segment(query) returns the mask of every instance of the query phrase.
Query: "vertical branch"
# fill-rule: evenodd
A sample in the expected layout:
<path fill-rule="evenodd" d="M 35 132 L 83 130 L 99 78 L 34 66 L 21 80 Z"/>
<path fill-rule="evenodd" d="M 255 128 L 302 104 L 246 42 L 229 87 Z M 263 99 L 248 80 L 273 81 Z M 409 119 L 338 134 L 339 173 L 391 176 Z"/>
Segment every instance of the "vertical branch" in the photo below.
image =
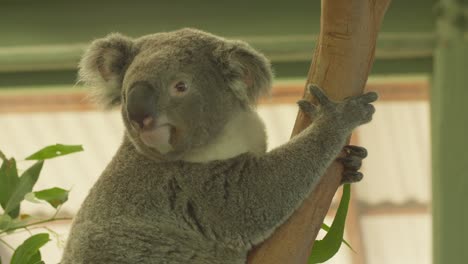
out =
<path fill-rule="evenodd" d="M 321 28 L 319 38 L 307 79 L 307 84 L 313 83 L 324 89 L 328 96 L 335 100 L 339 100 L 362 93 L 374 60 L 375 48 L 378 32 L 385 12 L 391 0 L 322 0 Z M 249 253 L 248 264 L 306 263 L 312 247 L 319 230 L 329 208 L 333 197 L 340 184 L 342 169 L 340 165 L 335 162 L 329 168 L 310 196 L 306 199 L 298 210 L 290 217 L 286 223 L 279 227 L 271 237 Z M 292 136 L 296 135 L 313 121 L 299 111 Z M 310 94 L 305 93 L 304 98 L 313 101 L 314 99 Z"/>

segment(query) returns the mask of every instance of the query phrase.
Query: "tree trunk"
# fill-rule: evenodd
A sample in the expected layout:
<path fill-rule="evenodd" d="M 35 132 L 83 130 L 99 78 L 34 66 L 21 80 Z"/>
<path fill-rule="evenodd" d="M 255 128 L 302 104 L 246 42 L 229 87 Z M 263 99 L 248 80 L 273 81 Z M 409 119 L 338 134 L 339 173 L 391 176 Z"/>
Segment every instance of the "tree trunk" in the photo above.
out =
<path fill-rule="evenodd" d="M 377 36 L 384 14 L 391 0 L 322 0 L 321 30 L 311 66 L 308 75 L 307 84 L 312 83 L 322 88 L 331 99 L 338 100 L 362 93 L 374 60 L 375 48 Z M 340 184 L 342 167 L 335 161 L 329 168 L 310 196 L 305 200 L 301 206 L 283 225 L 279 227 L 271 237 L 255 248 L 249 253 L 248 264 L 282 264 L 287 263 L 298 264 L 307 263 L 313 244 L 331 203 L 333 197 Z M 296 135 L 310 124 L 312 120 L 299 111 L 292 136 Z M 304 97 L 309 100 L 315 101 L 309 93 L 305 93 Z"/>

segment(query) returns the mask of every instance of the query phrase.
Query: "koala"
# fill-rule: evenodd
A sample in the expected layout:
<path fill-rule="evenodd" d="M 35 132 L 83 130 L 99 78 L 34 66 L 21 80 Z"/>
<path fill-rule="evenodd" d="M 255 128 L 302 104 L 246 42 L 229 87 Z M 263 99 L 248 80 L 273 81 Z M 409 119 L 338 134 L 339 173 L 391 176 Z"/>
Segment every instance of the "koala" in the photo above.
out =
<path fill-rule="evenodd" d="M 333 162 L 344 147 L 347 156 L 341 159 L 344 165 L 343 182 L 359 181 L 363 176 L 358 170 L 366 153 L 365 149 L 353 146 L 345 146 L 346 140 L 354 128 L 371 120 L 377 95 L 371 92 L 339 102 L 331 101 L 322 90 L 314 86 L 309 89 L 317 99 L 317 105 L 301 100 L 298 105 L 304 112 L 314 118 L 315 122 L 286 144 L 267 152 L 265 126 L 255 110 L 257 99 L 270 91 L 273 76 L 270 64 L 266 58 L 244 42 L 225 39 L 196 29 L 182 29 L 177 31 L 153 34 L 134 39 L 118 34 L 111 34 L 92 43 L 79 64 L 79 79 L 92 88 L 92 98 L 103 107 L 120 106 L 125 132 L 121 146 L 88 194 L 73 222 L 61 264 L 123 263 L 218 263 L 229 264 L 246 263 L 248 251 L 271 235 L 300 205 L 303 200 L 311 193 L 329 165 Z"/>

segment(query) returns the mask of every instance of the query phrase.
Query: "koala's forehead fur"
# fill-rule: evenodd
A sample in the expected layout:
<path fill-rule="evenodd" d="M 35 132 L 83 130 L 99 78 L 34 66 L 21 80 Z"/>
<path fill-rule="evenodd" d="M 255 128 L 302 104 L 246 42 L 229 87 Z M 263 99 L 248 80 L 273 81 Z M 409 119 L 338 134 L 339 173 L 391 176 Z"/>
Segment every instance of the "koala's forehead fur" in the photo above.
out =
<path fill-rule="evenodd" d="M 138 51 L 133 60 L 126 75 L 127 82 L 136 80 L 140 81 L 144 79 L 148 79 L 159 80 L 160 82 L 171 81 L 171 78 L 176 78 L 185 73 L 191 76 L 184 76 L 202 80 L 210 77 L 210 81 L 219 83 L 222 78 L 218 62 L 214 56 L 216 49 L 227 44 L 223 40 L 207 34 L 191 30 L 182 30 L 177 32 L 155 34 L 143 37 L 135 41 L 135 46 Z"/>
<path fill-rule="evenodd" d="M 134 40 L 119 34 L 113 34 L 93 42 L 80 63 L 80 80 L 95 88 L 93 94 L 95 100 L 105 107 L 122 104 L 122 115 L 129 137 L 140 151 L 152 157 L 175 159 L 194 152 L 201 153 L 200 148 L 216 148 L 213 143 L 224 137 L 226 127 L 233 129 L 246 130 L 239 120 L 243 120 L 247 124 L 253 124 L 251 133 L 264 134 L 263 127 L 253 108 L 259 96 L 268 93 L 271 86 L 272 72 L 268 60 L 245 43 L 240 41 L 230 41 L 195 29 L 183 29 L 178 31 L 148 35 Z M 142 143 L 140 131 L 135 130 L 129 117 L 127 99 L 130 90 L 143 85 L 149 87 L 154 91 L 154 108 L 158 118 L 170 124 L 170 132 L 165 132 L 164 139 L 149 145 L 147 141 Z M 174 84 L 181 81 L 189 87 L 187 94 L 179 98 L 170 94 Z M 245 144 L 254 144 L 256 149 L 264 149 L 265 142 L 245 142 Z M 227 145 L 224 141 L 218 145 Z M 235 121 L 237 125 L 230 124 Z M 163 137 L 157 135 L 153 138 Z M 250 138 L 260 138 L 255 136 Z"/>

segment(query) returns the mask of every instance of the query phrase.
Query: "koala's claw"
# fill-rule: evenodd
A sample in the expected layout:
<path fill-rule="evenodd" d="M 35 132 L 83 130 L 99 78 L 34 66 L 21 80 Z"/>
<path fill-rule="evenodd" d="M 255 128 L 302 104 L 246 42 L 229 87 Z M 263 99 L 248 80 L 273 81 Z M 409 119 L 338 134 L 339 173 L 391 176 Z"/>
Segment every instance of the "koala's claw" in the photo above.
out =
<path fill-rule="evenodd" d="M 358 97 L 358 99 L 361 103 L 366 104 L 368 104 L 374 102 L 378 99 L 378 94 L 375 92 L 368 92 Z"/>
<path fill-rule="evenodd" d="M 357 156 L 362 158 L 362 159 L 367 157 L 368 153 L 366 149 L 363 147 L 351 145 L 348 145 L 343 148 L 345 152 L 349 155 Z"/>
<path fill-rule="evenodd" d="M 327 96 L 323 91 L 322 89 L 321 89 L 317 86 L 311 84 L 308 88 L 310 93 L 314 95 L 318 102 L 322 105 L 326 105 L 330 103 L 330 99 Z"/>
<path fill-rule="evenodd" d="M 342 183 L 351 183 L 360 181 L 363 177 L 362 173 L 357 171 L 361 168 L 362 161 L 367 155 L 367 150 L 362 147 L 350 145 L 344 147 L 344 151 L 347 156 L 338 158 L 337 159 L 344 167 L 342 178 Z"/>
<path fill-rule="evenodd" d="M 347 156 L 349 157 L 337 158 L 337 161 L 341 162 L 342 164 L 345 168 L 345 170 L 351 170 L 356 171 L 360 169 L 362 165 L 362 158 L 361 158 L 357 156 Z"/>
<path fill-rule="evenodd" d="M 308 88 L 309 92 L 314 95 L 318 102 L 321 106 L 329 105 L 331 101 L 330 100 L 326 95 L 320 88 L 312 84 L 308 86 Z M 316 115 L 317 111 L 320 106 L 317 106 L 311 103 L 310 101 L 302 99 L 297 102 L 298 105 L 301 110 L 302 111 L 307 114 L 312 118 Z"/>
<path fill-rule="evenodd" d="M 302 111 L 310 116 L 313 116 L 315 114 L 316 110 L 316 106 L 315 106 L 310 102 L 306 100 L 302 99 L 297 102 L 298 105 L 301 110 Z"/>
<path fill-rule="evenodd" d="M 364 175 L 360 172 L 350 171 L 345 171 L 343 174 L 342 180 L 341 182 L 342 184 L 346 184 L 358 182 L 362 180 L 363 176 Z"/>

